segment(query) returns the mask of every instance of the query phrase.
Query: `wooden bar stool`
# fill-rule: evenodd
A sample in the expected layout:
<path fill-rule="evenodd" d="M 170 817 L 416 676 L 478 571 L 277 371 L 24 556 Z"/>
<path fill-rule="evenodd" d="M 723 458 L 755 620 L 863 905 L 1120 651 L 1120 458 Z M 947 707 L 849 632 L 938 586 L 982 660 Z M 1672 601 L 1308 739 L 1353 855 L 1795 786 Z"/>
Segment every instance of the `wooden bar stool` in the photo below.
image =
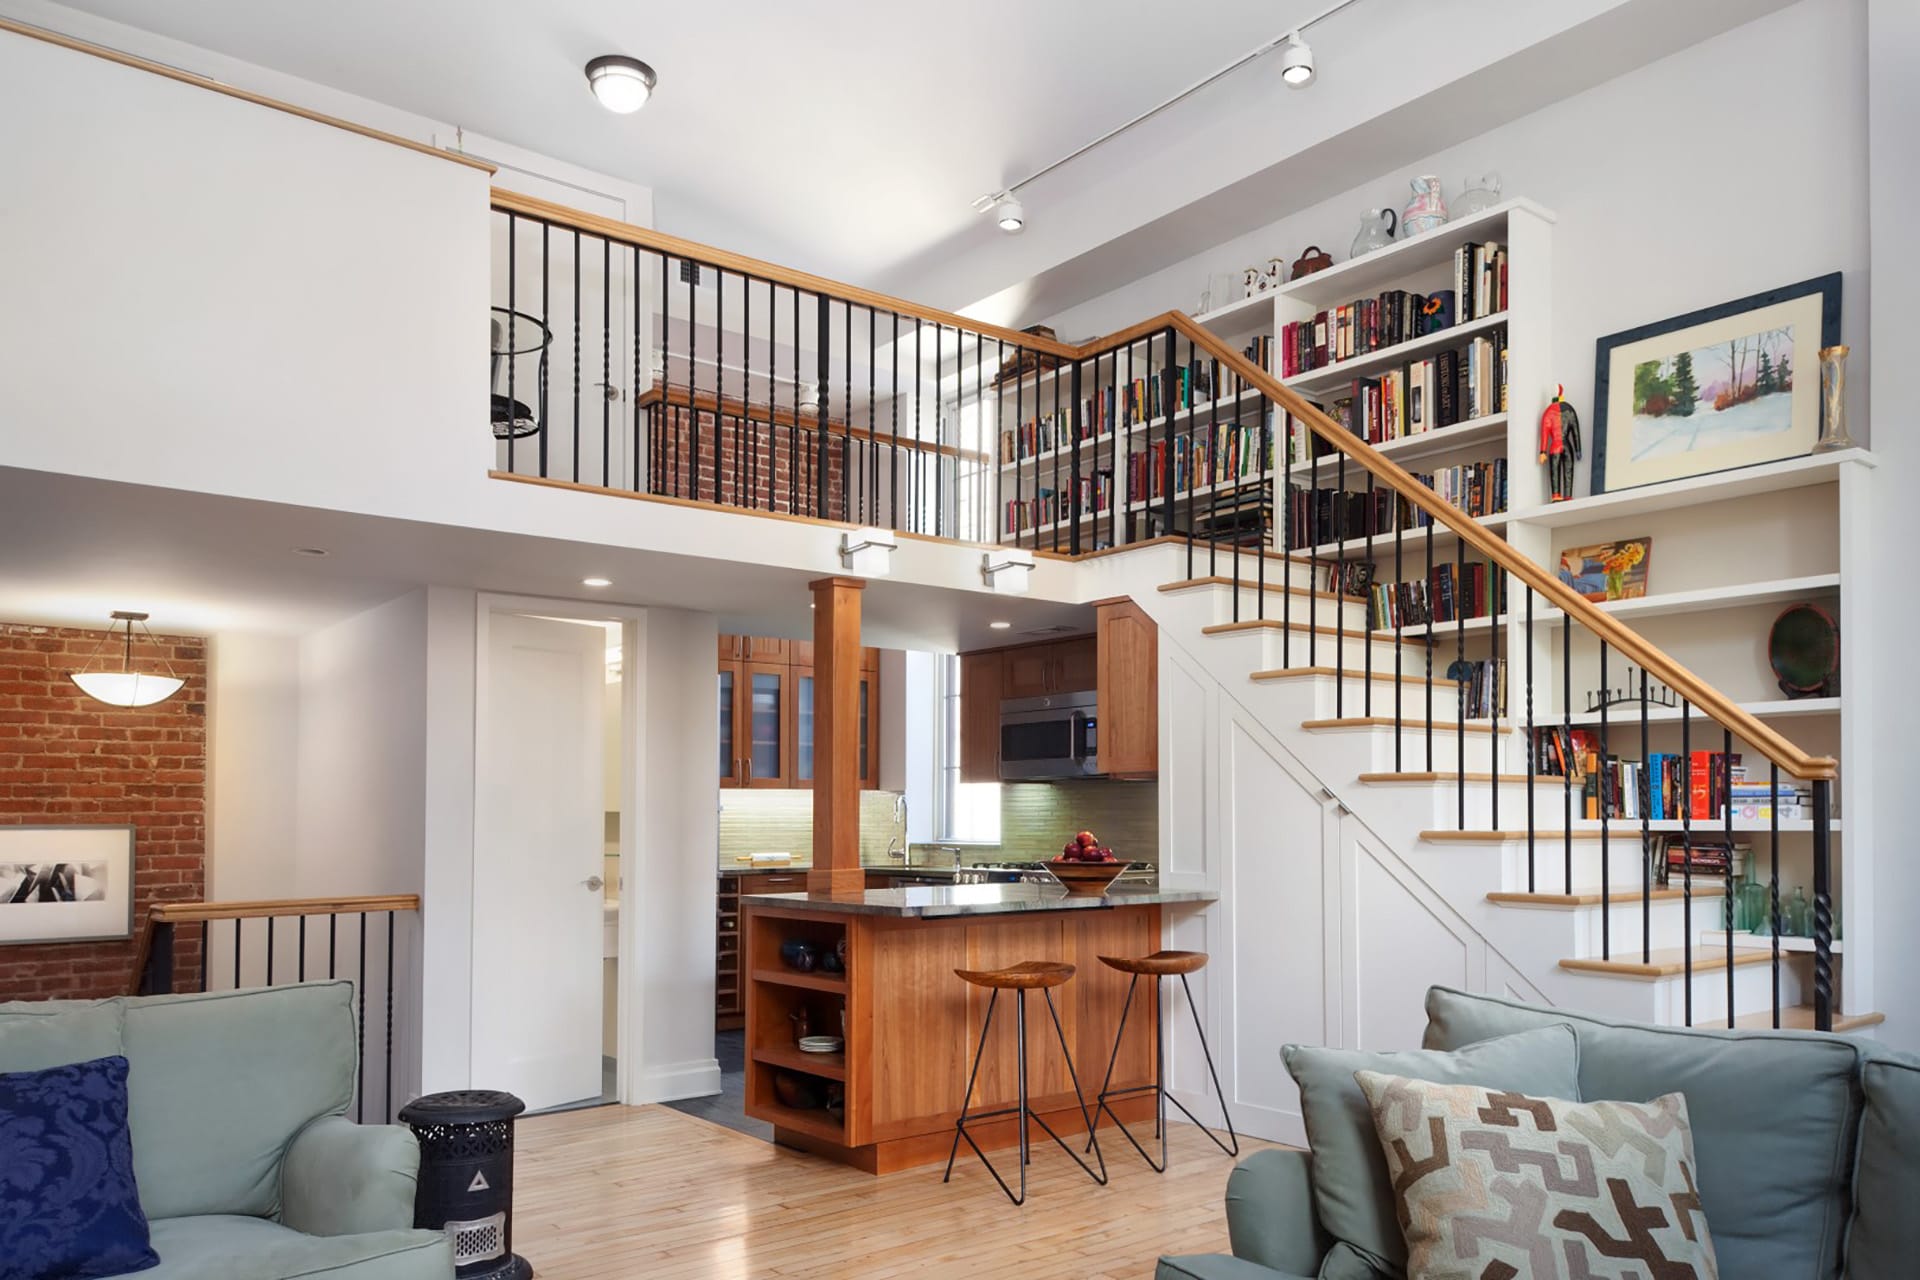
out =
<path fill-rule="evenodd" d="M 978 1045 L 943 1182 L 950 1180 L 960 1140 L 965 1139 L 1004 1193 L 1017 1206 L 1023 1204 L 1027 1194 L 1027 1166 L 1030 1162 L 1029 1121 L 1039 1125 L 1099 1186 L 1108 1183 L 1104 1160 L 1095 1141 L 1088 1146 L 1099 1164 L 1098 1173 L 1067 1145 L 1042 1117 L 1029 1109 L 1025 994 L 1034 989 L 1041 990 L 1066 1062 L 1076 1102 L 1091 1135 L 1094 1119 L 1089 1116 L 1056 1009 L 1051 998 L 1051 989 L 1067 982 L 1076 972 L 1074 965 L 1041 961 L 1025 961 L 1003 969 L 979 971 L 954 970 L 963 981 L 991 991 Z M 1017 1105 L 970 1113 L 970 1103 L 1000 992 L 1012 991 L 1016 1002 Z M 1016 1196 L 967 1129 L 967 1124 L 1008 1115 L 1018 1116 L 1019 1191 Z"/>
<path fill-rule="evenodd" d="M 1238 1143 L 1198 1013 L 1193 1003 L 1187 975 L 1205 966 L 1208 956 L 1198 952 L 1162 950 L 1140 958 L 1099 957 L 1102 963 L 1131 977 L 1108 1070 L 1097 1099 L 1093 1127 L 1097 1128 L 1102 1112 L 1114 1119 L 1121 1132 L 1157 1173 L 1166 1171 L 1166 1104 L 1169 1100 L 1227 1154 L 1238 1156 Z M 1114 1089 L 1110 1086 L 1138 982 L 1143 976 L 1154 980 L 1157 1007 L 1162 993 L 1161 979 L 1178 975 L 1192 1013 L 1202 1049 L 1230 1139 L 1225 1143 L 1164 1088 L 1164 1018 L 1157 1013 L 1155 1029 L 1155 1071 L 1153 1084 Z M 1109 1100 L 1151 1091 L 1156 1095 L 1156 1131 L 1160 1144 L 1160 1160 L 1157 1165 L 1109 1105 Z"/>

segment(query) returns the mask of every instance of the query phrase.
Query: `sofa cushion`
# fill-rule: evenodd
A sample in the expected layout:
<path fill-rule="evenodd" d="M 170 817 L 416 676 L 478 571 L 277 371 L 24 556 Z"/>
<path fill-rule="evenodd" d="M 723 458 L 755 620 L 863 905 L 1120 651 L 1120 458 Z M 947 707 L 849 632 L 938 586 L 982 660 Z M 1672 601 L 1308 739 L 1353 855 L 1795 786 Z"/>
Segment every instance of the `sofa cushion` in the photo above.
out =
<path fill-rule="evenodd" d="M 1711 1030 L 1645 1026 L 1436 987 L 1428 992 L 1426 1045 L 1447 1050 L 1541 1025 L 1571 1026 L 1580 1043 L 1580 1097 L 1644 1102 L 1673 1091 L 1686 1094 L 1699 1165 L 1700 1191 L 1722 1271 L 1726 1276 L 1765 1276 L 1772 1280 L 1822 1280 L 1839 1275 L 1855 1135 L 1861 1108 L 1857 1049 L 1845 1038 L 1811 1033 Z"/>
<path fill-rule="evenodd" d="M 450 1243 L 444 1233 L 418 1230 L 394 1230 L 335 1237 L 307 1236 L 260 1218 L 221 1215 L 178 1217 L 153 1223 L 153 1243 L 161 1259 L 159 1267 L 140 1274 L 140 1280 L 303 1280 L 307 1277 L 324 1277 L 328 1280 L 450 1280 L 454 1273 Z"/>
<path fill-rule="evenodd" d="M 1862 1073 L 1865 1101 L 1854 1180 L 1856 1207 L 1847 1242 L 1847 1275 L 1863 1278 L 1911 1273 L 1920 1255 L 1920 1162 L 1913 1153 L 1920 1149 L 1920 1059 L 1895 1053 L 1866 1041 Z"/>
<path fill-rule="evenodd" d="M 1421 1050 L 1382 1053 L 1298 1045 L 1285 1045 L 1281 1054 L 1300 1089 L 1303 1119 L 1311 1152 L 1311 1178 L 1315 1211 L 1324 1230 L 1359 1254 L 1371 1267 L 1394 1274 L 1404 1272 L 1407 1251 L 1394 1211 L 1392 1184 L 1367 1102 L 1354 1073 L 1369 1070 L 1444 1083 L 1478 1084 L 1536 1096 L 1576 1097 L 1578 1074 L 1577 1047 L 1570 1029 L 1549 1026 L 1452 1052 Z"/>
<path fill-rule="evenodd" d="M 32 1071 L 123 1054 L 122 1013 L 119 1001 L 96 1002 L 11 1002 L 0 1005 L 0 1072 Z"/>
<path fill-rule="evenodd" d="M 1409 1247 L 1408 1280 L 1444 1280 L 1464 1276 L 1610 1275 L 1617 1259 L 1633 1264 L 1625 1269 L 1678 1280 L 1708 1280 L 1718 1274 L 1700 1197 L 1684 1096 L 1672 1093 L 1647 1103 L 1540 1098 L 1474 1085 L 1442 1085 L 1363 1070 L 1356 1077 L 1369 1102 L 1394 1185 L 1397 1215 Z"/>
<path fill-rule="evenodd" d="M 1155 1273 L 1155 1280 L 1306 1280 L 1292 1273 L 1281 1272 L 1231 1255 L 1214 1254 L 1160 1257 Z"/>
<path fill-rule="evenodd" d="M 86 1280 L 143 1270 L 157 1263 L 136 1186 L 128 1126 L 127 1059 L 116 1056 L 36 1070 L 0 1074 L 0 1278 L 7 1280 Z"/>
<path fill-rule="evenodd" d="M 147 1216 L 152 1219 L 205 1214 L 275 1215 L 279 1207 L 281 1157 L 296 1135 L 318 1116 L 343 1113 L 352 1099 L 358 1055 L 351 983 L 323 982 L 267 989 L 131 999 L 126 1002 L 123 1037 L 131 1064 L 130 1093 L 135 1162 Z"/>

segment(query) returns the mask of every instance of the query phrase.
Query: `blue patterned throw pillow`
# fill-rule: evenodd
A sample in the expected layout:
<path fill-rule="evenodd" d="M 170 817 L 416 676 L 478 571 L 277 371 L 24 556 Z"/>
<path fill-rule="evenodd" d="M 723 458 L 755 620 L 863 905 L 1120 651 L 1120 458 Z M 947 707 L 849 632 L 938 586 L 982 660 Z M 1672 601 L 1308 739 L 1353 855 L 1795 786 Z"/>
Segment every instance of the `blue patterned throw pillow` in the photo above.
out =
<path fill-rule="evenodd" d="M 127 1058 L 114 1056 L 37 1071 L 0 1073 L 0 1280 L 87 1280 L 143 1270 L 158 1265 L 136 1189 L 128 1125 Z"/>

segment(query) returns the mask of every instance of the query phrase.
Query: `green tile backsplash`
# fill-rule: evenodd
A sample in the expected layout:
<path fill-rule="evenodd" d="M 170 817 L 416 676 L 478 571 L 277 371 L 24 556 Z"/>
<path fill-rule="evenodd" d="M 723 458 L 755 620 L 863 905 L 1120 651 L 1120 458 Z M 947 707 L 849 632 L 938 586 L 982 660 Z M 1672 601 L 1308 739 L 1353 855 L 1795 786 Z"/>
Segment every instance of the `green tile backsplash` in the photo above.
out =
<path fill-rule="evenodd" d="M 1158 864 L 1158 785 L 1153 782 L 1125 782 L 1106 780 L 1087 780 L 1057 783 L 1007 783 L 1002 786 L 1001 856 L 1010 861 L 1043 860 L 1058 856 L 1065 841 L 1084 828 L 1092 832 L 1122 860 Z"/>
<path fill-rule="evenodd" d="M 812 855 L 813 792 L 809 790 L 730 789 L 721 791 L 719 831 L 719 864 L 723 868 L 744 866 L 735 859 L 756 852 L 791 851 L 796 864 L 810 864 Z M 886 791 L 862 791 L 860 809 L 861 863 L 883 865 L 890 838 L 898 833 L 904 839 L 903 827 L 894 823 L 895 793 Z"/>

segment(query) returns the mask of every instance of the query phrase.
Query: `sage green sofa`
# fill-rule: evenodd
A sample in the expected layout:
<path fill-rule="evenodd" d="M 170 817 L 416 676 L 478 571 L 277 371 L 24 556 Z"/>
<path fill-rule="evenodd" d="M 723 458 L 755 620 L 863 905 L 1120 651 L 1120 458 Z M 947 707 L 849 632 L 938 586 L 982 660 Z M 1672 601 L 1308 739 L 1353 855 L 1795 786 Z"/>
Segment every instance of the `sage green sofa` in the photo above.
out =
<path fill-rule="evenodd" d="M 1435 986 L 1428 994 L 1425 1048 L 1450 1050 L 1543 1026 L 1566 1024 L 1577 1040 L 1582 1098 L 1645 1101 L 1675 1090 L 1686 1094 L 1700 1176 L 1700 1193 L 1723 1277 L 1786 1280 L 1884 1280 L 1920 1275 L 1920 1061 L 1861 1038 L 1789 1031 L 1685 1029 L 1624 1023 Z M 1385 1275 L 1352 1247 L 1328 1236 L 1316 1211 L 1314 1172 L 1308 1152 L 1270 1149 L 1243 1159 L 1228 1179 L 1226 1209 L 1232 1254 L 1161 1258 L 1156 1280 L 1374 1280 Z M 1366 1183 L 1366 1169 L 1319 1171 L 1339 1183 L 1320 1192 L 1338 1195 Z"/>
<path fill-rule="evenodd" d="M 289 1280 L 320 1275 L 332 1280 L 448 1280 L 454 1273 L 450 1243 L 443 1233 L 412 1229 L 419 1150 L 410 1130 L 397 1126 L 355 1124 L 344 1116 L 352 1099 L 358 1056 L 351 983 L 323 982 L 261 990 L 105 1000 L 0 1003 L 0 1072 L 35 1070 L 113 1055 L 127 1057 L 131 1150 L 140 1197 L 160 1265 L 134 1274 L 144 1280 Z"/>

